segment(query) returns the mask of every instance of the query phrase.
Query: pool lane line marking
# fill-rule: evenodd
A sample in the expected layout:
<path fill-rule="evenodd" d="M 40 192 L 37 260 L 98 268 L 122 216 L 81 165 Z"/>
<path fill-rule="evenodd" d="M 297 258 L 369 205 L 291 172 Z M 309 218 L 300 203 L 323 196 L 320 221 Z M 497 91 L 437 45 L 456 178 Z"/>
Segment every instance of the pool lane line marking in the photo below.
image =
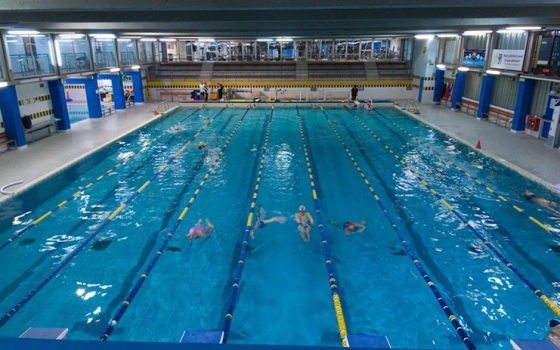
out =
<path fill-rule="evenodd" d="M 84 188 L 76 192 L 66 199 L 61 202 L 41 216 L 24 227 L 16 231 L 13 235 L 0 245 L 0 250 L 7 246 L 10 243 L 21 236 L 30 229 L 35 226 L 55 212 L 60 209 L 70 201 L 75 198 L 100 181 L 107 175 L 109 174 L 126 163 L 137 154 L 142 152 L 146 149 L 148 145 L 152 144 L 164 135 L 170 129 L 183 122 L 199 110 L 196 110 L 163 132 L 158 136 L 154 138 L 144 145 L 142 147 L 137 153 L 133 152 L 127 156 L 120 162 L 109 169 L 99 176 L 93 181 L 84 186 Z"/>
<path fill-rule="evenodd" d="M 273 105 L 269 118 L 262 147 L 262 153 L 252 196 L 251 195 L 252 200 L 250 205 L 249 212 L 243 237 L 243 240 L 237 266 L 234 280 L 232 286 L 232 291 L 224 320 L 220 342 L 221 345 L 227 343 L 237 297 L 239 290 L 239 283 L 241 279 L 243 270 L 245 263 L 245 258 L 251 229 L 257 200 L 263 171 L 264 167 L 269 138 L 274 109 Z"/>
<path fill-rule="evenodd" d="M 51 280 L 85 247 L 130 203 L 142 192 L 144 188 L 162 173 L 163 169 L 160 168 L 161 171 L 156 171 L 150 179 L 138 190 L 131 195 L 108 217 L 101 222 L 97 228 L 59 262 L 41 282 L 34 286 L 32 290 L 28 292 L 26 296 L 19 301 L 8 311 L 0 318 L 0 328 L 4 326 L 9 320 Z M 166 162 L 166 164 L 170 164 L 191 144 L 195 137 L 192 137 L 185 145 Z M 216 115 L 216 117 L 209 123 L 205 124 L 201 129 L 202 130 L 207 128 L 209 124 L 220 114 L 225 110 L 221 109 Z"/>
<path fill-rule="evenodd" d="M 379 197 L 354 157 L 340 135 L 322 106 L 320 107 L 329 125 L 343 147 L 351 161 L 380 208 L 382 212 L 390 224 L 393 230 L 400 240 L 401 243 L 408 255 L 426 283 L 436 298 L 440 306 L 468 349 L 474 349 L 476 348 L 470 339 L 468 335 L 447 303 L 428 274 L 424 269 L 412 249 L 408 244 L 404 236 L 400 231 L 383 203 Z"/>
<path fill-rule="evenodd" d="M 350 347 L 348 339 L 348 333 L 338 290 L 337 280 L 336 280 L 332 261 L 329 248 L 327 241 L 327 237 L 323 223 L 317 194 L 312 166 L 306 140 L 302 118 L 296 104 L 297 120 L 299 125 L 307 169 L 312 192 L 313 201 L 315 209 L 315 213 L 321 238 L 321 244 L 327 270 L 333 303 L 334 309 L 336 315 L 339 332 L 343 348 L 344 347 Z"/>
<path fill-rule="evenodd" d="M 393 153 L 395 158 L 404 166 L 406 170 L 410 171 L 419 182 L 429 190 L 429 192 L 433 195 L 467 227 L 472 232 L 482 241 L 484 245 L 498 257 L 500 261 L 525 283 L 533 292 L 537 296 L 558 316 L 560 316 L 560 308 L 556 305 L 545 295 L 526 277 L 503 255 L 474 227 L 454 208 L 425 181 L 421 177 L 417 172 L 413 171 L 410 165 L 405 162 L 395 153 Z M 362 127 L 368 131 L 373 137 L 387 149 L 391 150 L 365 123 L 361 122 Z M 346 110 L 353 116 L 355 115 L 348 109 Z"/>
<path fill-rule="evenodd" d="M 433 147 L 428 145 L 418 138 L 413 135 L 396 123 L 392 121 L 387 117 L 375 109 L 373 110 L 387 121 L 392 124 L 406 134 L 415 141 L 443 160 L 446 164 L 452 166 L 456 170 L 464 174 L 467 178 L 471 179 L 476 183 L 484 188 L 488 192 L 492 194 L 496 198 L 497 198 L 511 207 L 519 213 L 522 214 L 531 221 L 544 230 L 552 234 L 560 239 L 560 235 L 552 230 L 550 226 L 544 224 L 532 216 L 526 213 L 525 210 L 510 202 L 502 195 L 497 194 L 492 188 L 460 167 L 461 166 L 455 164 L 444 155 L 435 150 Z M 358 122 L 363 122 L 356 116 L 354 116 Z"/>
<path fill-rule="evenodd" d="M 130 290 L 129 293 L 109 323 L 108 327 L 100 337 L 102 341 L 108 340 L 114 329 L 124 315 L 130 305 L 151 271 L 164 251 L 175 232 L 176 232 L 184 217 L 192 205 L 203 187 L 214 170 L 216 166 L 223 156 L 224 152 L 229 145 L 233 137 L 236 133 L 239 127 L 243 121 L 249 109 L 246 110 L 236 125 L 210 167 L 197 187 L 175 223 L 169 232 L 158 250 L 155 254 L 142 274 Z"/>

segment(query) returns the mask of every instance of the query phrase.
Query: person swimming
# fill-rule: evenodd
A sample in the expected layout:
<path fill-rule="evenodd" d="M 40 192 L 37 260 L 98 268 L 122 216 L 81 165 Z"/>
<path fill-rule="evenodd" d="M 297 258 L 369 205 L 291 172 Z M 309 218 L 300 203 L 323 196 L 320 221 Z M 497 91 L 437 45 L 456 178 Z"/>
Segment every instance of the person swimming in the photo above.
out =
<path fill-rule="evenodd" d="M 301 205 L 299 208 L 299 212 L 295 214 L 295 220 L 298 226 L 298 230 L 304 242 L 310 242 L 310 231 L 311 227 L 314 223 L 312 216 L 307 212 L 305 206 Z"/>
<path fill-rule="evenodd" d="M 361 233 L 366 229 L 365 223 L 365 218 L 362 218 L 360 222 L 358 223 L 348 221 L 341 224 L 331 219 L 328 219 L 329 223 L 338 228 L 344 229 L 345 230 L 345 234 L 348 236 L 356 232 Z"/>
<path fill-rule="evenodd" d="M 189 240 L 189 244 L 191 244 L 192 240 L 196 238 L 203 237 L 207 237 L 211 235 L 209 234 L 215 230 L 215 229 L 214 225 L 207 219 L 206 220 L 206 225 L 201 225 L 202 219 L 199 219 L 192 228 L 191 228 L 186 236 Z"/>
<path fill-rule="evenodd" d="M 206 143 L 202 141 L 197 145 L 198 150 L 199 149 L 204 149 L 206 147 Z"/>
<path fill-rule="evenodd" d="M 251 229 L 250 236 L 252 239 L 256 239 L 254 234 L 257 229 L 265 227 L 268 224 L 274 222 L 278 222 L 282 224 L 284 224 L 286 220 L 287 219 L 283 216 L 279 216 L 273 217 L 269 219 L 266 219 L 266 211 L 261 207 L 260 206 L 259 212 L 259 216 L 258 216 L 254 227 Z"/>
<path fill-rule="evenodd" d="M 544 198 L 538 197 L 534 194 L 532 192 L 526 191 L 525 191 L 524 195 L 524 199 L 533 201 L 550 210 L 556 214 L 556 215 L 560 215 L 560 212 L 554 209 L 558 207 L 558 204 L 555 202 Z"/>

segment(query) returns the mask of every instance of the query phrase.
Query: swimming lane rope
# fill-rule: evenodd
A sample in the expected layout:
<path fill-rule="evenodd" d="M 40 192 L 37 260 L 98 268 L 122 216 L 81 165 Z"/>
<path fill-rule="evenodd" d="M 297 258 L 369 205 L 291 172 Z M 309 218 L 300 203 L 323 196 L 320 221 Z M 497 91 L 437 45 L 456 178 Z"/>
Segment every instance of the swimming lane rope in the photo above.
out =
<path fill-rule="evenodd" d="M 440 195 L 435 190 L 431 188 L 427 182 L 422 179 L 418 173 L 412 170 L 411 166 L 405 162 L 387 145 L 364 123 L 353 115 L 351 111 L 347 110 L 377 141 L 383 145 L 385 149 L 393 155 L 401 164 L 403 166 L 414 175 L 415 179 L 428 189 L 430 193 L 440 200 L 448 210 L 452 212 L 466 227 L 480 239 L 487 248 L 491 251 L 517 276 L 558 316 L 560 316 L 560 308 L 554 304 L 551 300 L 538 289 L 535 286 L 529 279 L 525 276 L 503 255 L 469 222 L 456 210 Z"/>
<path fill-rule="evenodd" d="M 186 120 L 198 111 L 197 109 L 190 114 L 156 137 L 152 139 L 147 143 L 143 145 L 141 149 L 137 153 L 133 152 L 127 156 L 120 162 L 109 169 L 93 181 L 89 183 L 82 189 L 74 193 L 70 197 L 56 205 L 56 206 L 35 220 L 13 234 L 13 235 L 0 245 L 0 250 L 7 246 L 7 245 L 23 235 L 30 229 L 35 226 L 55 212 L 60 209 L 70 201 L 76 198 L 94 185 L 103 179 L 109 174 L 126 163 L 136 155 L 146 150 L 150 144 L 152 144 L 162 137 L 165 133 Z"/>
<path fill-rule="evenodd" d="M 317 221 L 321 239 L 322 250 L 325 258 L 325 262 L 329 279 L 330 288 L 338 325 L 340 337 L 342 338 L 342 347 L 349 347 L 348 336 L 344 315 L 338 291 L 337 281 L 335 277 L 332 261 L 327 241 L 327 237 L 323 223 L 321 213 L 319 206 L 319 202 L 315 185 L 314 176 L 307 145 L 303 122 L 299 112 L 299 109 L 296 104 L 297 117 L 301 135 L 307 168 L 310 182 Z"/>
<path fill-rule="evenodd" d="M 7 312 L 0 319 L 0 328 L 4 326 L 7 322 L 53 278 L 85 247 L 131 202 L 141 193 L 145 190 L 145 188 L 167 168 L 170 163 L 171 163 L 198 137 L 218 115 L 222 113 L 225 109 L 221 109 L 216 115 L 216 117 L 202 127 L 188 142 L 157 170 L 151 178 L 147 181 L 133 194 L 120 205 L 111 215 L 101 222 L 99 226 L 68 254 L 59 262 L 57 266 L 53 268 L 49 274 L 19 301 Z"/>
<path fill-rule="evenodd" d="M 273 105 L 266 130 L 266 134 L 262 148 L 263 148 L 258 171 L 251 202 L 242 244 L 239 258 L 234 280 L 232 286 L 232 291 L 224 320 L 220 342 L 221 345 L 227 343 L 237 296 L 239 289 L 239 283 L 242 275 L 248 243 L 248 239 L 252 228 L 252 223 L 262 175 L 263 171 L 270 132 L 274 107 Z"/>
<path fill-rule="evenodd" d="M 236 133 L 239 127 L 243 121 L 249 109 L 247 109 L 242 116 L 236 125 L 218 154 L 211 166 L 206 173 L 183 210 L 175 223 L 167 235 L 162 244 L 140 277 L 131 289 L 125 300 L 110 321 L 109 326 L 99 338 L 103 341 L 108 340 L 114 329 L 125 313 L 151 271 L 157 262 L 159 258 L 167 246 L 170 240 L 178 228 L 185 216 L 197 197 L 200 191 L 205 184 L 207 180 L 213 172 L 216 166 L 223 156 L 224 152 L 230 144 L 231 140 Z"/>
<path fill-rule="evenodd" d="M 560 239 L 560 235 L 552 230 L 551 231 L 551 227 L 544 224 L 532 216 L 528 214 L 521 208 L 516 205 L 511 203 L 503 196 L 496 193 L 492 188 L 485 184 L 479 179 L 473 176 L 459 166 L 455 164 L 450 160 L 449 160 L 442 154 L 438 152 L 430 146 L 424 143 L 423 141 L 416 137 L 396 123 L 392 121 L 375 109 L 373 110 L 377 113 L 387 121 L 392 124 L 410 137 L 419 144 L 426 148 L 433 153 L 443 160 L 449 165 L 454 167 L 457 171 L 461 172 L 466 176 L 471 179 L 476 183 L 484 188 L 487 192 L 491 193 L 494 197 L 499 199 L 514 209 L 518 212 L 522 214 L 536 225 Z M 361 122 L 357 116 L 353 116 L 360 122 Z"/>
<path fill-rule="evenodd" d="M 430 277 L 421 265 L 419 260 L 407 242 L 404 236 L 400 231 L 384 205 L 381 201 L 377 194 L 354 157 L 348 148 L 327 114 L 321 105 L 320 107 L 323 113 L 326 118 L 329 125 L 345 150 L 348 156 L 371 193 L 382 212 L 390 224 L 393 230 L 400 240 L 403 247 L 436 298 L 439 304 L 465 345 L 469 349 L 476 349 L 475 345 L 472 342 L 443 297 Z"/>

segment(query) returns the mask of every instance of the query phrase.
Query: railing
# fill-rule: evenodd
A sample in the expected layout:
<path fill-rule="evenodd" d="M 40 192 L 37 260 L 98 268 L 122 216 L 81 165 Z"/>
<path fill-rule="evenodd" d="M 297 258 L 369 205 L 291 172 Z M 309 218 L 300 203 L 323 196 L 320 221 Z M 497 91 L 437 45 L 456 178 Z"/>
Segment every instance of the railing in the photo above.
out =
<path fill-rule="evenodd" d="M 61 62 L 62 64 L 60 68 L 63 73 L 91 70 L 91 66 L 89 58 L 85 53 L 61 53 Z"/>
<path fill-rule="evenodd" d="M 94 62 L 96 69 L 112 67 L 117 67 L 117 62 L 115 58 L 115 56 L 113 52 L 95 52 L 94 57 Z"/>
<path fill-rule="evenodd" d="M 53 65 L 50 62 L 50 56 L 46 54 L 35 55 L 17 54 L 15 55 L 10 55 L 10 59 L 12 72 L 14 78 L 20 78 L 34 76 L 39 76 L 53 74 L 55 73 Z"/>

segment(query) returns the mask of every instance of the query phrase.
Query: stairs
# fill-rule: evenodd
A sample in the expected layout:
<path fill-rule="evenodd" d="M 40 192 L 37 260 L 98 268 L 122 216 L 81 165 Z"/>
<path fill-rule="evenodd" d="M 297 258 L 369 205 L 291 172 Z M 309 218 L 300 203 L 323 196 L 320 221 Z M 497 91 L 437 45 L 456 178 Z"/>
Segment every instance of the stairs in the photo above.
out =
<path fill-rule="evenodd" d="M 212 80 L 214 65 L 214 61 L 206 61 L 202 63 L 202 65 L 200 73 L 200 78 L 199 80 L 203 82 L 207 82 Z"/>
<path fill-rule="evenodd" d="M 296 60 L 296 80 L 308 80 L 309 78 L 308 69 L 308 65 L 307 61 L 302 60 L 298 60 L 297 62 Z"/>
<path fill-rule="evenodd" d="M 370 81 L 371 80 L 378 80 L 380 79 L 379 74 L 377 67 L 376 61 L 365 61 L 364 63 L 364 67 L 366 74 L 366 80 Z"/>

